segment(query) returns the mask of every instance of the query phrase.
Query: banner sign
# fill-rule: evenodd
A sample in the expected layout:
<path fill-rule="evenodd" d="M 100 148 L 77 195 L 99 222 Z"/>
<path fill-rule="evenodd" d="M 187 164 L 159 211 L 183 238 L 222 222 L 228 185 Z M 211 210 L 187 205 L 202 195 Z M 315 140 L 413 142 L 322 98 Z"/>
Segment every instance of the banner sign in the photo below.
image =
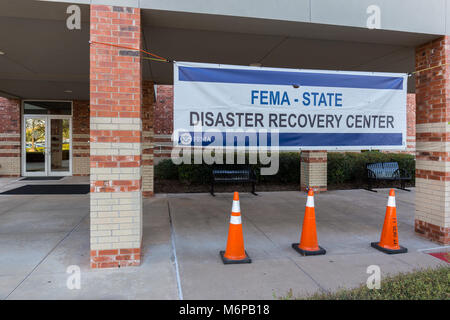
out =
<path fill-rule="evenodd" d="M 240 139 L 247 146 L 273 146 L 278 145 L 281 150 L 350 150 L 373 149 L 406 149 L 406 100 L 407 74 L 287 69 L 177 62 L 174 65 L 174 144 L 179 146 L 194 145 L 203 147 L 233 144 L 239 146 Z"/>

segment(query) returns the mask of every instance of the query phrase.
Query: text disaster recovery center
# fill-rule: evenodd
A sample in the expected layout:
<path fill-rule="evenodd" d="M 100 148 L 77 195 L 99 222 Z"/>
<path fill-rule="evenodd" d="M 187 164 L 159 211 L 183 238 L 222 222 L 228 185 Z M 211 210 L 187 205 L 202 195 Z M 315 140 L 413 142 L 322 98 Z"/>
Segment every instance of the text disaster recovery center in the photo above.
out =
<path fill-rule="evenodd" d="M 220 127 L 229 128 L 237 127 L 256 128 L 309 128 L 365 128 L 394 128 L 394 115 L 364 114 L 352 114 L 348 115 L 324 113 L 305 114 L 296 112 L 286 112 L 270 113 L 266 114 L 257 112 L 215 112 L 211 111 L 203 112 L 190 111 L 190 126 Z M 318 107 L 339 108 L 343 107 L 343 93 L 329 92 L 302 92 L 301 99 L 289 97 L 288 92 L 273 91 L 265 90 L 251 90 L 251 94 L 250 101 L 251 105 L 287 107 L 283 111 L 296 106 L 311 107 L 311 108 Z"/>

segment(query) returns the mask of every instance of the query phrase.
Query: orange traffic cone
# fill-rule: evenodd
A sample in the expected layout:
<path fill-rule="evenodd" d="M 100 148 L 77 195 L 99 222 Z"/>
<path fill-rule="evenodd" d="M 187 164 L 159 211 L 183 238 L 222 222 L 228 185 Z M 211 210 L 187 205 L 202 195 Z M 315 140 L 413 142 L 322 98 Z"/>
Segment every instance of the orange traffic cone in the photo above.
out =
<path fill-rule="evenodd" d="M 317 237 L 315 216 L 314 199 L 314 193 L 312 189 L 309 189 L 308 194 L 305 212 L 300 243 L 295 243 L 291 245 L 296 251 L 302 255 L 306 256 L 311 255 L 322 255 L 326 253 L 326 250 L 318 245 Z"/>
<path fill-rule="evenodd" d="M 238 192 L 234 192 L 233 202 L 231 215 L 228 236 L 226 251 L 220 251 L 220 255 L 224 264 L 234 264 L 251 263 L 251 260 L 248 255 L 244 248 L 244 243 L 240 209 L 239 196 Z"/>
<path fill-rule="evenodd" d="M 396 212 L 396 208 L 395 193 L 394 189 L 390 189 L 389 195 L 383 228 L 382 230 L 380 242 L 375 242 L 371 243 L 371 246 L 385 253 L 390 254 L 406 253 L 408 248 L 401 247 L 398 242 L 398 232 Z"/>

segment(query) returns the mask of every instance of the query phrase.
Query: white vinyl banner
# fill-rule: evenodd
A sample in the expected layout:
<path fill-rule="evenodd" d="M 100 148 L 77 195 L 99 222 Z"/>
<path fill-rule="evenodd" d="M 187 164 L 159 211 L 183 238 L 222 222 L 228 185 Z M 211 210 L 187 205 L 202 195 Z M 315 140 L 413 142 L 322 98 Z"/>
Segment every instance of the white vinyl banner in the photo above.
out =
<path fill-rule="evenodd" d="M 268 68 L 181 62 L 175 62 L 174 70 L 174 144 L 180 146 L 190 145 L 195 146 L 277 146 L 281 150 L 335 150 L 394 149 L 401 150 L 406 148 L 406 104 L 407 74 Z"/>

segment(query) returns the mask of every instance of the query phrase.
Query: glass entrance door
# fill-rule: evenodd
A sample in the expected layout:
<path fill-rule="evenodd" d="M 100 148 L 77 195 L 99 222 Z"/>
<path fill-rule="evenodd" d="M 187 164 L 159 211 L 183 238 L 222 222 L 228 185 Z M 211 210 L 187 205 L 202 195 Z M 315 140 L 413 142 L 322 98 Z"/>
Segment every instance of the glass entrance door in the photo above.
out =
<path fill-rule="evenodd" d="M 72 169 L 71 160 L 71 117 L 63 116 L 24 116 L 24 149 L 23 166 L 24 170 L 23 175 L 28 176 L 62 176 L 71 175 Z"/>
<path fill-rule="evenodd" d="M 50 142 L 49 163 L 49 175 L 66 175 L 70 173 L 71 169 L 71 156 L 70 158 L 71 150 L 71 142 L 70 131 L 71 133 L 70 118 L 51 118 L 49 131 L 50 135 L 49 144 Z"/>
<path fill-rule="evenodd" d="M 25 151 L 24 162 L 24 167 L 23 165 L 25 175 L 47 175 L 47 166 L 46 162 L 47 146 L 46 134 L 47 130 L 47 121 L 46 117 L 26 117 L 24 120 L 25 123 L 24 128 L 25 132 L 24 133 L 25 143 L 24 147 Z"/>

